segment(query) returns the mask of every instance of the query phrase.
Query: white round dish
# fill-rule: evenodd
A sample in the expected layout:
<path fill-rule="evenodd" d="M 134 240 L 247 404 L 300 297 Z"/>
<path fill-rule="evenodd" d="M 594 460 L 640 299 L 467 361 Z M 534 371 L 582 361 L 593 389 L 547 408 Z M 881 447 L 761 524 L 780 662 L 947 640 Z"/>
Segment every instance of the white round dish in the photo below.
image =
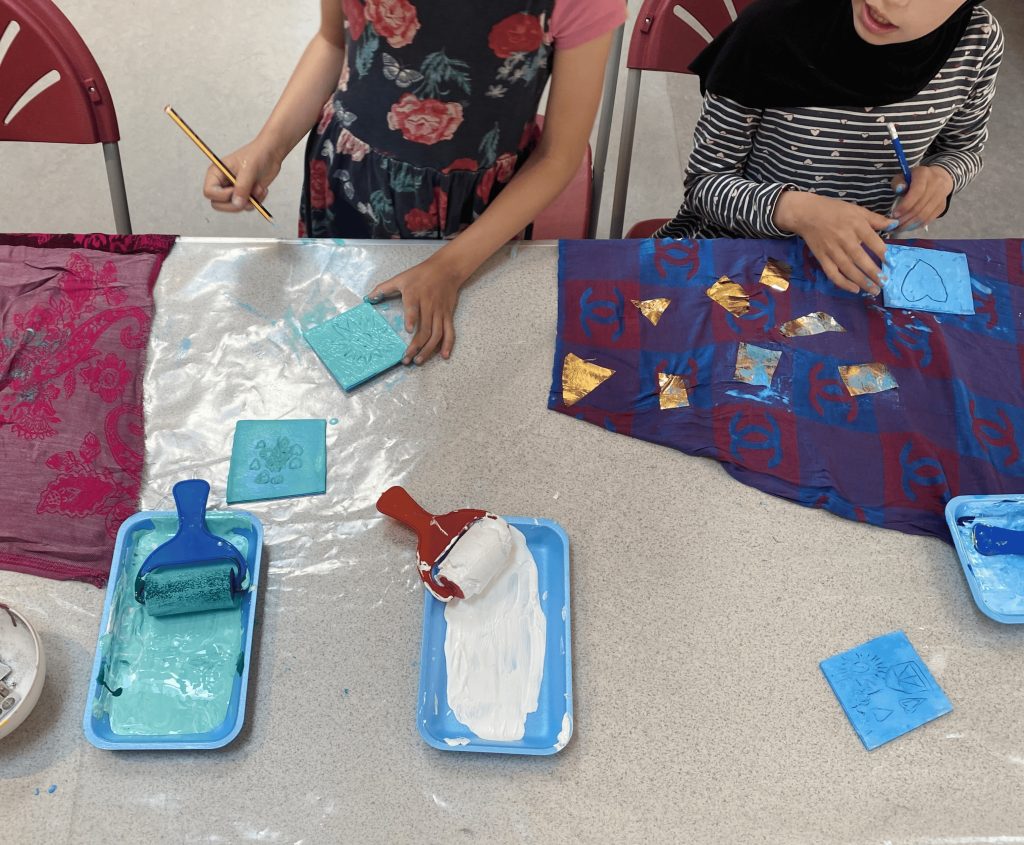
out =
<path fill-rule="evenodd" d="M 15 730 L 28 716 L 39 700 L 45 677 L 45 657 L 39 637 L 28 621 L 18 611 L 0 604 L 0 664 L 10 669 L 0 668 L 0 684 L 0 739 Z"/>

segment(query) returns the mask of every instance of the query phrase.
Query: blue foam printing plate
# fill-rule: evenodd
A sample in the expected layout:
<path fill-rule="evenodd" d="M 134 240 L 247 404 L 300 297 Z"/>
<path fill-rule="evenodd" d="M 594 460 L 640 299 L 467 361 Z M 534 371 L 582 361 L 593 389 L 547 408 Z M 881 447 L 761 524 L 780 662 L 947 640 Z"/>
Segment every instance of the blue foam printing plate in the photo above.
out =
<path fill-rule="evenodd" d="M 531 755 L 552 755 L 563 749 L 573 733 L 573 718 L 569 540 L 561 526 L 551 520 L 505 516 L 508 523 L 522 532 L 537 564 L 541 606 L 547 622 L 544 672 L 536 711 L 527 716 L 523 739 L 512 742 L 481 740 L 450 711 L 447 699 L 447 675 L 444 645 L 447 627 L 444 615 L 445 604 L 425 590 L 417 723 L 420 734 L 429 745 L 442 750 Z"/>

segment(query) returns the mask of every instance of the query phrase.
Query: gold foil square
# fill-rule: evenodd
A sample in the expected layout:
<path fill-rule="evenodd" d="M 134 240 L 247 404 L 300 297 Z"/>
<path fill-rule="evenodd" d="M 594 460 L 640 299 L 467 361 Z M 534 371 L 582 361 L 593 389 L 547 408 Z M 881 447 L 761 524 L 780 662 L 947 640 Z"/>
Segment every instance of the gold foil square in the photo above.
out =
<path fill-rule="evenodd" d="M 843 332 L 847 331 L 830 315 L 821 311 L 811 313 L 789 321 L 779 327 L 780 333 L 786 337 L 796 337 L 811 336 L 828 332 Z"/>
<path fill-rule="evenodd" d="M 760 279 L 760 283 L 777 291 L 783 292 L 789 289 L 792 272 L 792 267 L 787 263 L 780 260 L 769 258 L 762 272 Z"/>
<path fill-rule="evenodd" d="M 615 373 L 615 371 L 584 360 L 570 352 L 566 357 L 563 364 L 562 379 L 563 401 L 566 406 L 574 405 L 594 390 Z"/>
<path fill-rule="evenodd" d="M 657 326 L 663 314 L 672 301 L 667 298 L 658 298 L 647 300 L 631 300 L 632 304 L 640 311 L 640 313 L 650 321 L 652 325 Z"/>
<path fill-rule="evenodd" d="M 859 365 L 839 366 L 839 373 L 850 395 L 855 396 L 878 393 L 897 388 L 898 384 L 886 365 L 878 362 Z"/>
<path fill-rule="evenodd" d="M 757 386 L 770 387 L 782 354 L 781 350 L 772 350 L 741 342 L 738 347 L 734 378 L 737 381 Z"/>
<path fill-rule="evenodd" d="M 688 390 L 684 378 L 680 375 L 658 372 L 659 390 L 659 401 L 661 410 L 667 410 L 685 407 L 689 406 Z"/>
<path fill-rule="evenodd" d="M 727 276 L 723 276 L 705 291 L 707 296 L 736 316 L 742 316 L 748 312 L 750 307 L 748 295 L 739 284 L 735 283 Z"/>

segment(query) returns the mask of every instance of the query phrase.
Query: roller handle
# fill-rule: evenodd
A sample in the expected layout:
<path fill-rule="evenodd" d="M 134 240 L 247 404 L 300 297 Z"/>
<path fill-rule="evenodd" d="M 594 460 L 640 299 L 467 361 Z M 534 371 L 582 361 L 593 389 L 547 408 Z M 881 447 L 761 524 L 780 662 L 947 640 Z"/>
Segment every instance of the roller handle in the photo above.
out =
<path fill-rule="evenodd" d="M 235 547 L 230 543 L 213 535 L 206 525 L 205 515 L 210 491 L 209 483 L 201 479 L 192 479 L 177 482 L 172 489 L 178 518 L 178 527 L 174 537 L 158 550 L 173 546 L 180 557 L 176 563 L 168 563 L 155 553 L 150 555 L 144 562 L 136 576 L 136 600 L 144 603 L 144 577 L 152 571 L 169 566 L 193 564 L 212 559 L 214 545 L 218 555 L 234 564 L 235 571 L 232 577 L 232 589 L 236 592 L 241 591 L 246 575 L 247 563 Z"/>
<path fill-rule="evenodd" d="M 416 532 L 420 538 L 427 537 L 431 532 L 431 525 L 436 517 L 421 507 L 402 486 L 393 486 L 384 492 L 379 498 L 376 504 L 378 511 L 399 521 Z"/>
<path fill-rule="evenodd" d="M 973 532 L 973 537 L 977 551 L 984 556 L 1005 555 L 1019 555 L 1024 554 L 1024 532 L 976 522 Z"/>
<path fill-rule="evenodd" d="M 436 522 L 437 517 L 421 507 L 403 487 L 396 485 L 385 491 L 379 498 L 376 505 L 379 512 L 397 520 L 413 530 L 418 536 L 420 543 L 419 554 L 422 560 L 424 553 L 424 548 L 435 532 L 440 530 Z M 431 593 L 441 601 L 447 601 L 454 597 L 463 598 L 463 593 L 458 586 L 445 578 L 435 579 L 432 565 L 420 564 L 419 569 L 420 577 Z M 427 559 L 432 562 L 432 557 Z"/>
<path fill-rule="evenodd" d="M 177 534 L 190 533 L 195 533 L 209 534 L 205 519 L 205 515 L 210 489 L 210 485 L 203 479 L 192 479 L 178 482 L 171 488 L 178 516 L 179 524 Z"/>

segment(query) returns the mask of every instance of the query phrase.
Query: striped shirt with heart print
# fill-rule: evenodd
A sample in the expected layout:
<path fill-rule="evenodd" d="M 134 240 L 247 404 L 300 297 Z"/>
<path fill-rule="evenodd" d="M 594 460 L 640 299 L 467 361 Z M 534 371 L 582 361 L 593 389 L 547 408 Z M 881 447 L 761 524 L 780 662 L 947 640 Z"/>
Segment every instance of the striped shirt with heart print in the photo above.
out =
<path fill-rule="evenodd" d="M 694 134 L 694 146 L 684 178 L 684 201 L 676 217 L 661 227 L 655 237 L 694 238 L 734 237 L 781 238 L 790 236 L 772 221 L 778 199 L 785 190 L 809 191 L 855 203 L 887 216 L 896 197 L 891 180 L 901 172 L 887 133 L 887 122 L 896 124 L 911 168 L 921 164 L 941 166 L 952 175 L 956 192 L 964 188 L 980 171 L 1004 40 L 998 22 L 985 8 L 978 7 L 959 45 L 936 77 L 911 101 L 871 108 L 749 108 L 709 92 Z"/>

